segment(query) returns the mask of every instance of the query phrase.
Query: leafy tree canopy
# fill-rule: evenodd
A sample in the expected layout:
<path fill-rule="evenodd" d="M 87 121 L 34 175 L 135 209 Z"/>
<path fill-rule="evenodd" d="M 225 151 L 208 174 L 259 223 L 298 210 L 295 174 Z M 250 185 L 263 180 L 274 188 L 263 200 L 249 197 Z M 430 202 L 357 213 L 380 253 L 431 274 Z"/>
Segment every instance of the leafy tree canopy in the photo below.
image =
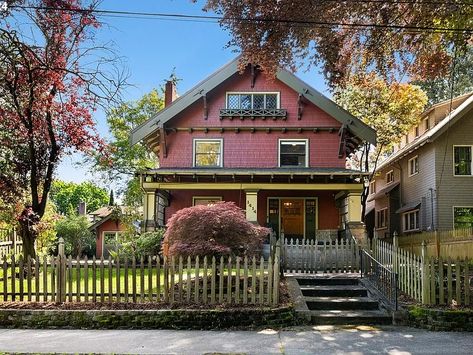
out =
<path fill-rule="evenodd" d="M 81 201 L 86 202 L 88 211 L 90 212 L 107 205 L 109 201 L 109 194 L 106 190 L 90 182 L 86 182 L 78 183 L 55 180 L 53 183 L 50 197 L 56 206 L 59 213 L 70 216 L 77 214 L 78 205 Z"/>
<path fill-rule="evenodd" d="M 368 72 L 372 71 L 385 78 L 398 78 L 405 73 L 411 78 L 432 78 L 443 75 L 448 71 L 452 56 L 452 42 L 462 51 L 471 38 L 473 19 L 473 7 L 468 1 L 367 1 L 259 0 L 255 1 L 207 0 L 206 8 L 222 15 L 221 25 L 230 31 L 232 38 L 229 44 L 240 48 L 242 52 L 242 65 L 249 63 L 258 63 L 266 72 L 275 73 L 278 67 L 296 68 L 303 61 L 322 67 L 326 79 L 331 87 L 344 82 L 353 73 Z"/>
<path fill-rule="evenodd" d="M 365 76 L 353 76 L 344 88 L 337 89 L 334 96 L 337 103 L 377 131 L 377 146 L 384 152 L 391 150 L 410 129 L 417 124 L 421 113 L 422 113 L 427 102 L 427 97 L 420 87 L 413 85 L 396 83 L 389 85 L 381 78 L 373 74 Z"/>

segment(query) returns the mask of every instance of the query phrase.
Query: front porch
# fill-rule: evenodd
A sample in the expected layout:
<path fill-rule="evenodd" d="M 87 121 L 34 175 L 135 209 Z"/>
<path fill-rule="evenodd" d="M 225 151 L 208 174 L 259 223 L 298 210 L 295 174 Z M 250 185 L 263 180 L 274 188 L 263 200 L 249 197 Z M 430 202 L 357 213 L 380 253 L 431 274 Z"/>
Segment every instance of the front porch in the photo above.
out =
<path fill-rule="evenodd" d="M 361 223 L 361 197 L 363 176 L 358 172 L 345 169 L 318 168 L 318 169 L 303 168 L 302 169 L 159 169 L 141 174 L 141 183 L 145 193 L 144 216 L 144 228 L 148 230 L 165 225 L 167 221 L 174 213 L 183 208 L 199 204 L 206 204 L 221 201 L 233 202 L 245 211 L 248 220 L 261 225 L 271 227 L 278 236 L 284 234 L 286 238 L 304 239 L 334 239 L 345 229 L 348 223 Z"/>

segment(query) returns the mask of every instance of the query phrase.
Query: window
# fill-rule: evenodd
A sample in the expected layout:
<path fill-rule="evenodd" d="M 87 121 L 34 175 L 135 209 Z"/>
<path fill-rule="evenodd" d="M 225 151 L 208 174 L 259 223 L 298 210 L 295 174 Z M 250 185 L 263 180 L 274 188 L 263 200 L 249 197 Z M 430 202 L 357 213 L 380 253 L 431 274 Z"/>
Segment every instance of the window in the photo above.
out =
<path fill-rule="evenodd" d="M 405 137 L 405 144 L 408 144 L 409 142 L 409 138 L 407 134 Z"/>
<path fill-rule="evenodd" d="M 424 120 L 424 127 L 426 131 L 430 129 L 430 121 L 428 117 Z"/>
<path fill-rule="evenodd" d="M 415 137 L 419 137 L 419 126 L 416 126 L 415 129 Z"/>
<path fill-rule="evenodd" d="M 416 175 L 419 171 L 418 160 L 418 156 L 416 156 L 408 160 L 409 177 L 410 176 Z"/>
<path fill-rule="evenodd" d="M 459 176 L 472 176 L 472 146 L 454 146 L 454 175 Z"/>
<path fill-rule="evenodd" d="M 376 181 L 374 180 L 370 182 L 369 187 L 369 194 L 375 194 L 376 192 Z"/>
<path fill-rule="evenodd" d="M 384 209 L 383 209 L 376 211 L 376 227 L 380 229 L 381 228 L 386 228 L 387 224 L 387 208 L 386 208 Z"/>
<path fill-rule="evenodd" d="M 454 207 L 454 228 L 457 229 L 473 228 L 473 207 Z"/>
<path fill-rule="evenodd" d="M 394 180 L 394 173 L 392 169 L 391 171 L 387 172 L 386 175 L 386 183 L 388 184 L 393 182 Z"/>
<path fill-rule="evenodd" d="M 202 205 L 212 205 L 218 202 L 222 201 L 222 197 L 218 196 L 194 196 L 193 199 L 193 206 Z"/>
<path fill-rule="evenodd" d="M 419 210 L 416 210 L 405 213 L 403 216 L 404 223 L 403 228 L 404 231 L 407 232 L 419 230 Z"/>
<path fill-rule="evenodd" d="M 252 109 L 256 110 L 263 109 L 275 109 L 279 108 L 279 93 L 227 93 L 227 109 Z"/>
<path fill-rule="evenodd" d="M 223 167 L 223 139 L 194 139 L 194 161 L 193 163 L 194 167 Z"/>
<path fill-rule="evenodd" d="M 303 139 L 283 140 L 279 139 L 279 167 L 308 167 L 308 139 Z"/>

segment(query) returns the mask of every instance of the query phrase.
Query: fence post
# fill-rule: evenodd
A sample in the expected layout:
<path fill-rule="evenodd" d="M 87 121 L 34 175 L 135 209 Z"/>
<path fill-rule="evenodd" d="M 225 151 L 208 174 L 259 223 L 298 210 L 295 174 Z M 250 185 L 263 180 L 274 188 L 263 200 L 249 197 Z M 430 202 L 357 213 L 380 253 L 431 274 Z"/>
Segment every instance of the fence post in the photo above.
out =
<path fill-rule="evenodd" d="M 17 246 L 17 239 L 16 228 L 13 228 L 11 235 L 12 241 L 12 249 L 14 254 L 18 253 L 17 252 L 16 250 Z"/>
<path fill-rule="evenodd" d="M 422 241 L 421 258 L 421 265 L 422 267 L 421 271 L 421 276 L 422 298 L 422 303 L 425 304 L 429 304 L 428 300 L 430 299 L 430 295 L 428 291 L 429 291 L 427 286 L 429 283 L 427 271 L 427 261 L 428 263 L 427 254 L 427 247 L 425 241 L 425 240 Z"/>
<path fill-rule="evenodd" d="M 58 246 L 58 259 L 57 282 L 57 287 L 56 302 L 60 303 L 65 302 L 66 296 L 66 281 L 65 258 L 65 250 L 64 239 L 60 236 Z"/>
<path fill-rule="evenodd" d="M 394 231 L 393 236 L 393 246 L 392 250 L 393 250 L 392 256 L 393 260 L 392 259 L 393 265 L 393 269 L 395 273 L 398 273 L 399 271 L 399 262 L 398 257 L 399 249 L 398 247 L 399 243 L 398 239 L 398 235 L 397 231 Z"/>

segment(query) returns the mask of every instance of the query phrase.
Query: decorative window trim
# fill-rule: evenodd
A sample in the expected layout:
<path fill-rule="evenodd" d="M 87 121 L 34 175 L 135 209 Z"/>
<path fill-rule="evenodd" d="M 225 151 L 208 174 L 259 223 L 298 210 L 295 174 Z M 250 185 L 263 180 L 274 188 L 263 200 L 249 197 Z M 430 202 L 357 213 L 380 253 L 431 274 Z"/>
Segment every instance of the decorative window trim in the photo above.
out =
<path fill-rule="evenodd" d="M 250 109 L 253 109 L 253 95 L 271 94 L 276 95 L 277 99 L 276 109 L 280 109 L 280 92 L 258 92 L 236 91 L 229 91 L 231 92 L 226 92 L 225 103 L 225 104 L 226 109 L 229 109 L 228 104 L 228 96 L 231 95 L 252 95 L 252 100 L 251 104 L 252 108 Z"/>
<path fill-rule="evenodd" d="M 281 139 L 282 138 L 278 139 L 278 167 L 281 167 L 281 143 L 284 142 L 305 142 L 305 165 L 302 167 L 308 167 L 309 165 L 309 139 L 293 139 L 287 138 Z M 296 166 L 284 166 L 282 168 L 293 168 Z"/>
<path fill-rule="evenodd" d="M 418 155 L 416 155 L 408 160 L 408 175 L 409 177 L 417 175 L 419 172 L 419 162 Z M 417 170 L 414 172 L 411 171 L 411 161 L 414 161 L 412 160 L 417 160 Z"/>
<path fill-rule="evenodd" d="M 420 229 L 420 211 L 419 209 L 416 209 L 403 213 L 402 216 L 403 232 L 410 232 L 419 231 Z M 409 229 L 411 215 L 415 220 L 415 228 L 411 229 Z M 408 224 L 406 227 L 405 217 L 408 216 L 409 222 L 408 220 Z"/>
<path fill-rule="evenodd" d="M 386 208 L 388 207 L 377 210 L 376 209 L 375 220 L 375 225 L 377 230 L 384 229 L 386 229 L 387 228 L 388 208 Z M 379 225 L 378 213 L 384 213 L 384 225 Z"/>
<path fill-rule="evenodd" d="M 372 180 L 369 184 L 369 195 L 372 195 L 376 193 L 376 180 Z"/>
<path fill-rule="evenodd" d="M 223 201 L 222 196 L 192 196 L 192 206 L 196 206 L 195 202 L 199 200 L 208 200 Z"/>
<path fill-rule="evenodd" d="M 473 146 L 471 145 L 453 145 L 452 154 L 452 160 L 453 176 L 456 177 L 473 177 Z M 457 147 L 469 147 L 470 149 L 470 154 L 472 157 L 471 165 L 470 169 L 471 173 L 470 175 L 459 175 L 455 174 L 455 148 Z"/>
<path fill-rule="evenodd" d="M 213 168 L 223 167 L 223 158 L 224 160 L 223 151 L 223 138 L 194 138 L 193 141 L 193 150 L 192 154 L 193 164 L 192 162 L 193 167 L 212 168 Z M 201 142 L 206 143 L 215 142 L 219 142 L 220 144 L 220 163 L 219 165 L 211 166 L 196 166 L 196 144 Z"/>
<path fill-rule="evenodd" d="M 385 177 L 386 181 L 386 184 L 390 184 L 394 182 L 394 170 L 391 170 L 387 172 L 385 176 L 387 177 Z M 392 176 L 392 178 L 390 179 L 388 179 L 388 176 Z"/>
<path fill-rule="evenodd" d="M 452 206 L 452 226 L 454 230 L 455 228 L 455 209 L 458 208 L 469 208 L 473 209 L 473 206 Z"/>

